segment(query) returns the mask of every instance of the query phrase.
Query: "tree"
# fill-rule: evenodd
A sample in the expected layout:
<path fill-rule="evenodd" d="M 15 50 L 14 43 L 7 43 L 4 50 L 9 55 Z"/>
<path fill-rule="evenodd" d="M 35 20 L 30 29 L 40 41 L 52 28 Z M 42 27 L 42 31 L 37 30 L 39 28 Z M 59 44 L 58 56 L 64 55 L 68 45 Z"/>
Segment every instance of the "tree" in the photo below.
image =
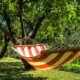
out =
<path fill-rule="evenodd" d="M 59 21 L 63 21 L 60 19 L 66 17 L 65 14 L 68 14 L 68 6 L 66 5 L 70 5 L 70 2 L 75 2 L 71 0 L 70 1 L 66 0 L 1 0 L 0 5 L 0 18 L 1 16 L 0 20 L 3 20 L 0 23 L 0 28 L 5 35 L 4 38 L 2 37 L 4 40 L 4 46 L 0 54 L 0 58 L 2 58 L 3 57 L 8 45 L 8 42 L 11 40 L 14 45 L 19 45 L 19 40 L 18 42 L 17 37 L 22 37 L 23 40 L 22 45 L 27 44 L 24 42 L 30 43 L 27 41 L 31 40 L 30 44 L 31 42 L 32 44 L 32 40 L 30 39 L 34 39 L 36 37 L 37 33 L 40 35 L 44 35 L 44 33 L 46 33 L 45 38 L 45 39 L 47 38 L 48 40 L 48 35 L 50 35 L 49 29 L 51 32 L 52 28 L 54 32 L 50 33 L 52 34 L 51 36 L 52 38 L 54 33 L 54 37 L 56 35 L 63 34 L 59 32 L 62 31 L 62 33 L 65 28 L 62 28 L 61 26 L 61 22 Z M 22 60 L 25 66 L 25 68 L 29 68 L 28 69 L 32 68 L 23 58 Z M 44 25 L 48 26 L 46 29 L 44 26 Z M 56 30 L 60 33 L 58 33 L 54 30 Z M 43 26 L 40 25 L 42 24 Z M 48 30 L 48 34 L 47 32 Z M 29 37 L 31 38 L 28 38 Z"/>
<path fill-rule="evenodd" d="M 0 23 L 0 29 L 4 32 L 5 36 L 5 43 L 3 48 L 1 52 L 0 58 L 2 58 L 7 48 L 8 44 L 9 41 L 11 40 L 13 44 L 18 45 L 19 45 L 19 43 L 16 37 L 14 29 L 15 27 L 14 28 L 14 23 L 18 20 L 20 20 L 19 22 L 21 26 L 21 30 L 22 38 L 29 39 L 24 37 L 26 36 L 24 35 L 27 34 L 27 36 L 30 36 L 30 38 L 34 39 L 37 33 L 42 21 L 44 20 L 47 15 L 50 11 L 50 9 L 46 10 L 48 9 L 44 10 L 46 11 L 46 15 L 45 12 L 41 12 L 40 14 L 41 14 L 40 16 L 36 18 L 28 19 L 30 16 L 31 15 L 26 16 L 27 13 L 31 14 L 31 10 L 32 12 L 34 8 L 37 14 L 38 13 L 37 11 L 38 8 L 34 6 L 39 6 L 39 3 L 43 4 L 42 3 L 40 0 L 39 1 L 35 0 L 20 0 L 16 1 L 12 0 L 4 0 L 6 1 L 1 0 L 0 7 L 0 12 L 2 19 L 3 22 Z M 31 68 L 31 67 L 23 58 L 22 60 L 25 66 L 25 68 Z M 27 32 L 25 32 L 24 27 L 25 29 L 25 25 L 27 25 Z M 33 31 L 32 35 L 31 36 L 28 34 L 32 31 Z M 6 23 L 6 26 L 4 26 L 4 23 Z M 22 42 L 23 45 L 26 43 Z M 26 10 L 23 9 L 27 8 L 26 9 Z M 39 12 L 40 10 L 40 9 L 38 10 Z M 35 23 L 35 27 L 34 24 L 34 22 Z M 33 13 L 32 15 L 34 15 Z M 27 17 L 27 21 L 26 19 Z M 16 18 L 17 20 L 15 20 Z M 7 37 L 8 35 L 8 39 Z M 35 22 L 36 21 L 36 24 Z M 19 27 L 18 28 L 19 30 Z"/>

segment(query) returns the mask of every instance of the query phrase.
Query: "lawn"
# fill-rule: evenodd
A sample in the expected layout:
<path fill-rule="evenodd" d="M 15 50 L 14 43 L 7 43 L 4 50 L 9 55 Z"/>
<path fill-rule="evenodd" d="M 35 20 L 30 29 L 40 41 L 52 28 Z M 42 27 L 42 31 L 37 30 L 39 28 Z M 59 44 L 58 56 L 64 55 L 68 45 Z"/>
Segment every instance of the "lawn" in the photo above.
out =
<path fill-rule="evenodd" d="M 22 62 L 20 62 L 22 61 L 17 59 L 11 58 L 3 58 L 1 59 L 0 60 L 0 80 L 80 80 L 80 74 L 71 72 L 59 71 L 58 69 L 48 70 L 45 71 L 45 70 L 36 69 L 35 71 L 33 70 L 27 71 L 25 70 Z"/>

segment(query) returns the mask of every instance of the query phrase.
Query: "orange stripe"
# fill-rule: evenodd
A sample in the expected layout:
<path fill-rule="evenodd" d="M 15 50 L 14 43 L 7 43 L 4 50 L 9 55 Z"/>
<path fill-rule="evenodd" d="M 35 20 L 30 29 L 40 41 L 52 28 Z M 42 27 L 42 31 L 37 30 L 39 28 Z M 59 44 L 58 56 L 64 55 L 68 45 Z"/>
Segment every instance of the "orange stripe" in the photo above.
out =
<path fill-rule="evenodd" d="M 41 50 L 45 50 L 44 46 L 42 45 L 40 46 Z"/>
<path fill-rule="evenodd" d="M 79 58 L 80 58 L 80 56 L 74 60 L 72 61 L 74 61 Z"/>
<path fill-rule="evenodd" d="M 36 62 L 41 61 L 47 58 L 50 54 L 45 54 L 41 55 L 39 58 L 29 59 L 25 58 L 21 56 L 21 57 L 30 62 Z"/>
<path fill-rule="evenodd" d="M 57 66 L 53 68 L 53 69 L 58 67 L 64 64 L 74 57 L 77 53 L 78 51 L 74 52 L 72 52 L 70 56 L 60 64 Z"/>
<path fill-rule="evenodd" d="M 72 61 L 70 62 L 72 62 L 78 59 L 79 57 L 80 59 L 80 56 L 78 57 Z"/>
<path fill-rule="evenodd" d="M 32 50 L 31 52 L 31 47 L 27 47 L 29 56 L 32 57 L 33 57 Z"/>
<path fill-rule="evenodd" d="M 25 57 L 26 55 L 24 51 L 24 48 L 22 47 L 20 47 L 21 51 L 22 52 Z"/>
<path fill-rule="evenodd" d="M 42 65 L 34 65 L 30 64 L 34 67 L 39 68 L 45 68 L 49 67 L 53 64 L 57 62 L 64 54 L 65 53 L 59 53 L 56 57 L 47 63 Z"/>
<path fill-rule="evenodd" d="M 36 55 L 39 55 L 40 53 L 37 48 L 37 46 L 34 46 L 34 49 L 36 53 Z"/>

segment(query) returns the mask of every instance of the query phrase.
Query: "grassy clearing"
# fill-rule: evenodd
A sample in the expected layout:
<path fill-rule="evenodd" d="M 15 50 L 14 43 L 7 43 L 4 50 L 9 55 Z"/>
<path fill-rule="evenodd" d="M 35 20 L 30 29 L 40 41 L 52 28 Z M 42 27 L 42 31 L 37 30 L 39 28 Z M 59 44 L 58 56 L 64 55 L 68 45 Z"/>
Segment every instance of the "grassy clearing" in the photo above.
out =
<path fill-rule="evenodd" d="M 59 71 L 59 69 L 48 70 L 46 71 L 38 69 L 34 70 L 36 71 L 31 70 L 29 71 L 25 71 L 23 64 L 20 60 L 15 59 L 11 58 L 2 58 L 4 59 L 0 59 L 0 80 L 80 80 L 80 74 L 71 72 Z"/>

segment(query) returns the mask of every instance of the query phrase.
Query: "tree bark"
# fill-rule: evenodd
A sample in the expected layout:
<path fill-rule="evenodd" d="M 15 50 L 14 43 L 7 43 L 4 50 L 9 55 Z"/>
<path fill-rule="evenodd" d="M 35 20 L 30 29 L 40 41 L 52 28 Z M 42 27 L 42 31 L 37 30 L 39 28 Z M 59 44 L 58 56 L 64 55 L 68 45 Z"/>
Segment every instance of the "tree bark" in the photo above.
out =
<path fill-rule="evenodd" d="M 32 69 L 35 70 L 35 68 L 28 63 L 25 59 L 21 58 L 21 59 L 24 64 L 25 69 L 27 70 L 28 68 L 28 70 Z M 27 37 L 26 37 L 22 39 L 22 44 L 26 45 L 27 44 L 28 45 L 33 43 L 33 40 Z"/>
<path fill-rule="evenodd" d="M 43 15 L 44 16 L 40 17 L 37 23 L 34 31 L 33 32 L 32 36 L 30 38 L 34 39 L 35 38 L 39 28 L 40 28 L 40 26 L 42 22 L 45 18 L 47 16 Z"/>
<path fill-rule="evenodd" d="M 5 34 L 5 43 L 1 52 L 0 57 L 1 59 L 3 57 L 7 49 L 8 43 L 10 40 L 10 38 L 7 39 L 7 36 Z"/>
<path fill-rule="evenodd" d="M 22 16 L 22 12 L 23 0 L 19 0 L 19 13 L 21 25 L 22 34 L 23 42 L 22 40 L 22 45 L 26 45 L 28 43 L 28 40 L 27 39 L 29 38 L 24 38 L 25 37 L 25 33 L 24 28 Z M 26 70 L 29 69 L 33 69 L 35 68 L 31 66 L 27 61 L 22 58 L 21 59 L 24 64 L 24 66 Z M 32 43 L 32 42 L 31 41 L 31 43 Z M 26 40 L 27 40 L 27 41 L 26 41 Z"/>
<path fill-rule="evenodd" d="M 2 23 L 0 23 L 0 28 L 6 35 L 10 37 L 10 35 L 9 30 L 2 25 Z"/>
<path fill-rule="evenodd" d="M 25 59 L 21 58 L 22 61 L 26 70 L 32 70 L 30 69 L 35 70 L 35 68 L 28 63 Z"/>
<path fill-rule="evenodd" d="M 23 24 L 22 13 L 22 9 L 23 5 L 22 7 L 23 1 L 24 0 L 19 0 L 19 13 L 21 25 L 22 34 L 22 38 L 25 37 L 25 33 Z"/>
<path fill-rule="evenodd" d="M 7 23 L 8 29 L 9 29 L 10 37 L 13 43 L 13 44 L 17 44 L 18 46 L 19 42 L 18 44 L 17 39 L 14 33 L 10 19 L 9 15 L 6 8 L 4 10 L 4 16 Z"/>

